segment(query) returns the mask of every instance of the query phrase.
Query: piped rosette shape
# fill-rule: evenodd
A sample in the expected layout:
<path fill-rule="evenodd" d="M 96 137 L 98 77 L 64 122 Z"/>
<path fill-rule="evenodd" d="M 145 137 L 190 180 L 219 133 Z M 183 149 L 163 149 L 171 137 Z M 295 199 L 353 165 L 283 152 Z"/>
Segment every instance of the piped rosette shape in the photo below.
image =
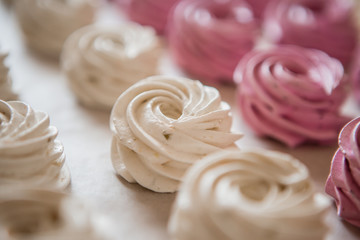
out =
<path fill-rule="evenodd" d="M 225 150 L 209 155 L 196 163 L 189 169 L 180 188 L 170 219 L 168 229 L 172 239 L 183 240 L 207 240 L 226 239 L 261 240 L 265 239 L 288 240 L 316 240 L 325 239 L 328 230 L 324 220 L 330 203 L 326 196 L 315 191 L 307 169 L 304 165 L 289 155 L 263 150 L 249 150 L 243 151 L 235 150 Z"/>
<path fill-rule="evenodd" d="M 233 72 L 239 60 L 248 52 L 253 49 L 258 33 L 258 22 L 253 16 L 252 10 L 245 2 L 233 0 L 229 1 L 202 0 L 198 1 L 188 0 L 180 2 L 174 10 L 172 17 L 171 25 L 169 29 L 169 46 L 173 57 L 176 63 L 187 72 L 205 81 L 218 82 L 232 82 L 232 78 Z"/>
<path fill-rule="evenodd" d="M 90 239 L 90 240 L 101 239 L 96 231 L 94 224 L 94 217 L 82 203 L 77 199 L 73 198 L 61 193 L 43 190 L 25 189 L 7 189 L 1 191 L 0 200 L 0 238 L 3 240 L 46 240 L 77 239 L 81 240 Z"/>
<path fill-rule="evenodd" d="M 242 116 L 258 135 L 271 137 L 280 141 L 293 148 L 303 143 L 313 143 L 327 145 L 335 143 L 339 132 L 348 119 L 340 114 L 340 108 L 345 98 L 343 68 L 340 62 L 321 51 L 313 49 L 307 49 L 290 45 L 282 46 L 263 51 L 254 51 L 245 56 L 239 64 L 235 72 L 235 80 L 238 84 L 238 98 Z"/>
<path fill-rule="evenodd" d="M 232 119 L 229 105 L 222 101 L 218 91 L 214 88 L 203 85 L 198 81 L 177 77 L 155 76 L 143 80 L 137 83 L 124 92 L 118 99 L 113 108 L 110 119 L 110 125 L 113 135 L 111 156 L 113 165 L 117 173 L 130 182 L 136 182 L 143 186 L 156 192 L 172 192 L 176 191 L 184 173 L 193 163 L 210 153 L 226 147 L 233 146 L 235 141 L 242 136 L 230 132 Z"/>
<path fill-rule="evenodd" d="M 12 80 L 9 74 L 9 70 L 8 67 L 5 66 L 4 61 L 7 56 L 7 54 L 4 54 L 0 53 L 0 99 L 7 101 L 10 100 L 15 100 L 17 97 L 17 95 L 13 92 L 12 87 Z"/>
<path fill-rule="evenodd" d="M 121 8 L 124 8 L 125 12 L 129 19 L 143 25 L 150 26 L 154 28 L 159 34 L 163 34 L 166 30 L 169 15 L 172 8 L 181 0 L 129 0 L 119 4 Z M 118 0 L 116 1 L 120 2 L 123 0 Z"/>
<path fill-rule="evenodd" d="M 322 50 L 331 56 L 340 60 L 345 67 L 349 65 L 353 59 L 354 51 L 357 45 L 357 32 L 352 17 L 351 12 L 353 4 L 351 0 L 295 0 L 291 1 L 285 0 L 280 0 L 270 3 L 266 11 L 265 24 L 265 31 L 267 36 L 273 41 L 284 44 L 292 44 Z"/>
<path fill-rule="evenodd" d="M 90 107 L 110 110 L 120 94 L 137 81 L 157 73 L 159 65 L 159 60 L 162 54 L 162 47 L 160 42 L 153 29 L 136 24 L 129 23 L 116 27 L 87 26 L 74 32 L 66 41 L 61 57 L 61 63 L 62 69 L 66 74 L 71 88 L 78 98 L 81 103 Z"/>
<path fill-rule="evenodd" d="M 68 36 L 77 29 L 89 24 L 93 22 L 95 15 L 97 0 L 68 0 L 64 1 L 54 0 L 27 0 L 25 1 L 16 1 L 15 7 L 16 13 L 25 41 L 30 48 L 46 56 L 57 58 L 59 57 L 63 44 Z"/>
<path fill-rule="evenodd" d="M 58 130 L 53 126 L 49 126 L 49 117 L 45 112 L 36 111 L 26 104 L 22 102 L 16 101 L 5 102 L 0 100 L 0 188 L 7 185 L 20 186 L 40 186 L 58 190 L 66 188 L 70 181 L 70 174 L 68 168 L 64 165 L 65 161 L 65 157 L 63 145 L 59 141 L 55 140 Z"/>
<path fill-rule="evenodd" d="M 360 118 L 356 118 L 347 124 L 342 130 L 339 136 L 339 148 L 336 152 L 333 158 L 330 173 L 326 185 L 326 192 L 335 199 L 338 211 L 338 215 L 346 221 L 356 226 L 360 227 L 360 148 Z"/>

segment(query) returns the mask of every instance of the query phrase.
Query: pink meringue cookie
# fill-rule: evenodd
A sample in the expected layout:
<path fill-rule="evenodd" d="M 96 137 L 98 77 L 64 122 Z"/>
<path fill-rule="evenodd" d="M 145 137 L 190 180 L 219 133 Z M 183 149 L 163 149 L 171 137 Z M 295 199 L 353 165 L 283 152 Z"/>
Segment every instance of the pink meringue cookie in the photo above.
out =
<path fill-rule="evenodd" d="M 254 129 L 257 134 L 274 138 L 292 147 L 305 143 L 330 144 L 336 142 L 339 130 L 349 119 L 339 114 L 339 109 L 345 98 L 343 68 L 340 62 L 321 51 L 313 49 L 308 49 L 291 45 L 283 45 L 272 49 L 261 51 L 254 51 L 246 55 L 240 62 L 234 73 L 235 82 L 239 83 L 238 90 L 238 98 L 243 117 L 248 124 Z"/>
<path fill-rule="evenodd" d="M 351 16 L 351 10 L 353 5 L 351 0 L 280 0 L 270 3 L 265 14 L 265 35 L 275 42 L 286 44 L 293 44 L 305 47 L 319 49 L 336 58 L 342 62 L 345 67 L 352 61 L 354 51 L 357 44 L 357 32 Z"/>
<path fill-rule="evenodd" d="M 197 78 L 212 82 L 223 81 L 228 82 L 232 82 L 232 78 L 233 72 L 239 60 L 248 52 L 253 49 L 259 30 L 259 25 L 257 21 L 253 16 L 251 8 L 244 1 L 234 0 L 217 1 L 215 0 L 184 0 L 177 5 L 172 16 L 172 20 L 169 29 L 169 46 L 176 63 L 180 65 L 184 70 Z"/>
<path fill-rule="evenodd" d="M 125 10 L 125 12 L 129 19 L 143 25 L 151 26 L 156 30 L 158 34 L 163 34 L 166 29 L 168 17 L 170 10 L 181 0 L 126 0 L 128 1 L 122 0 L 117 0 L 119 6 Z"/>
<path fill-rule="evenodd" d="M 326 187 L 325 189 L 328 194 L 334 198 L 338 209 L 338 215 L 345 220 L 354 225 L 360 227 L 360 148 L 360 116 L 347 124 L 342 130 L 339 136 L 339 148 L 333 158 L 330 173 L 326 183 Z"/>

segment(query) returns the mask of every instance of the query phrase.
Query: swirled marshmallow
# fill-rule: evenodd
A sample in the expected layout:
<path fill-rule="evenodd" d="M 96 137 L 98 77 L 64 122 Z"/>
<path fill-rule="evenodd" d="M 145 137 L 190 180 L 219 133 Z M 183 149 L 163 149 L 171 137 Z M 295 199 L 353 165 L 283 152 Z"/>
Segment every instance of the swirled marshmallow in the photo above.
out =
<path fill-rule="evenodd" d="M 137 83 L 124 92 L 118 99 L 113 107 L 110 119 L 110 125 L 113 135 L 111 157 L 115 171 L 129 182 L 136 182 L 144 187 L 157 192 L 172 192 L 176 191 L 184 173 L 193 163 L 210 153 L 226 147 L 232 146 L 241 136 L 230 132 L 232 120 L 229 105 L 221 100 L 219 93 L 215 88 L 204 86 L 198 81 L 177 77 L 155 76 L 143 80 Z"/>
<path fill-rule="evenodd" d="M 110 109 L 121 93 L 134 83 L 146 77 L 156 74 L 158 70 L 159 60 L 162 54 L 162 47 L 159 39 L 151 28 L 129 23 L 115 28 L 109 28 L 97 26 L 88 26 L 78 30 L 71 35 L 66 42 L 61 57 L 61 62 L 62 70 L 66 73 L 71 88 L 78 98 L 80 102 L 87 106 L 95 108 Z"/>
<path fill-rule="evenodd" d="M 42 190 L 24 189 L 7 189 L 6 191 L 2 190 L 0 197 L 0 238 L 4 240 L 44 240 L 49 239 L 53 240 L 70 239 L 89 240 L 102 239 L 99 233 L 95 229 L 93 216 L 82 202 L 77 199 L 73 198 L 61 193 Z"/>
<path fill-rule="evenodd" d="M 98 0 L 68 0 L 64 1 L 54 0 L 27 0 L 25 1 L 16 1 L 15 6 L 16 14 L 26 42 L 30 48 L 43 55 L 55 58 L 59 57 L 63 44 L 68 36 L 77 29 L 93 22 L 95 14 L 96 5 Z"/>
<path fill-rule="evenodd" d="M 4 61 L 7 56 L 7 54 L 4 54 L 0 53 L 0 99 L 7 101 L 9 100 L 13 100 L 17 98 L 17 95 L 13 92 L 12 87 L 12 80 L 9 74 L 9 70 L 8 67 L 5 66 Z"/>
<path fill-rule="evenodd" d="M 328 228 L 323 221 L 330 203 L 323 194 L 315 192 L 306 167 L 298 161 L 289 155 L 264 150 L 258 151 L 223 150 L 209 155 L 192 166 L 185 176 L 174 205 L 168 228 L 171 239 L 182 240 L 210 240 L 223 239 L 234 240 L 238 239 L 247 240 L 261 240 L 265 239 L 282 240 L 316 240 L 325 239 Z"/>
<path fill-rule="evenodd" d="M 231 83 L 234 69 L 241 58 L 248 52 L 253 49 L 256 39 L 258 35 L 259 25 L 252 13 L 251 8 L 242 1 L 231 0 L 229 1 L 204 0 L 197 1 L 191 0 L 180 1 L 175 8 L 169 30 L 169 45 L 172 56 L 177 64 L 187 72 L 205 81 Z"/>
<path fill-rule="evenodd" d="M 333 158 L 330 173 L 326 185 L 326 192 L 335 199 L 338 211 L 338 215 L 342 218 L 355 226 L 360 227 L 360 118 L 356 118 L 347 124 L 342 130 L 339 136 L 339 148 Z"/>
<path fill-rule="evenodd" d="M 45 112 L 36 111 L 25 103 L 18 101 L 13 101 L 5 102 L 0 99 L 0 186 L 11 185 L 15 186 L 20 185 L 38 186 L 56 189 L 63 189 L 68 186 L 70 179 L 70 174 L 68 168 L 64 166 L 65 160 L 65 156 L 63 146 L 59 141 L 55 140 L 58 130 L 53 126 L 49 126 L 49 117 Z"/>
<path fill-rule="evenodd" d="M 336 142 L 339 131 L 349 118 L 340 115 L 340 108 L 345 98 L 343 68 L 339 61 L 318 50 L 312 50 L 288 45 L 290 46 L 281 46 L 268 50 L 251 52 L 242 59 L 235 71 L 235 81 L 239 83 L 238 88 L 238 98 L 242 116 L 249 125 L 261 136 L 268 136 L 278 140 L 293 148 L 303 143 L 332 144 Z"/>
<path fill-rule="evenodd" d="M 127 1 L 117 0 L 119 4 L 120 8 L 124 9 L 126 14 L 130 20 L 134 21 L 140 24 L 153 27 L 159 34 L 165 34 L 166 30 L 168 19 L 171 9 L 181 0 L 129 0 Z"/>
<path fill-rule="evenodd" d="M 352 18 L 351 11 L 353 5 L 351 0 L 294 0 L 290 1 L 286 0 L 278 0 L 270 3 L 267 9 L 264 26 L 265 26 L 265 35 L 273 41 L 283 44 L 293 44 L 309 48 L 313 48 L 321 50 L 333 57 L 341 61 L 346 67 L 351 63 L 357 43 L 357 32 Z"/>

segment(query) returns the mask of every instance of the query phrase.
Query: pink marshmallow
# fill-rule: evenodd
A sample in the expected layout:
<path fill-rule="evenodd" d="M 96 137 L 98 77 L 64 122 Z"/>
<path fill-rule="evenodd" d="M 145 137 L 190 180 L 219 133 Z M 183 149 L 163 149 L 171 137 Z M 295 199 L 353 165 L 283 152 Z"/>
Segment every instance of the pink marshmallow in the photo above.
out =
<path fill-rule="evenodd" d="M 253 48 L 257 37 L 259 33 L 259 25 L 257 21 L 253 16 L 252 10 L 247 4 L 242 1 L 236 0 L 218 1 L 214 0 L 184 0 L 179 3 L 174 10 L 173 17 L 169 30 L 169 44 L 172 55 L 177 64 L 187 72 L 202 80 L 213 82 L 232 82 L 232 78 L 233 72 L 238 62 L 243 56 Z"/>
<path fill-rule="evenodd" d="M 326 183 L 326 192 L 335 199 L 338 211 L 338 215 L 345 220 L 354 225 L 360 227 L 360 149 L 360 117 L 353 120 L 343 128 L 339 136 L 339 148 L 333 158 L 330 173 Z"/>
<path fill-rule="evenodd" d="M 351 17 L 352 0 L 278 0 L 269 4 L 265 14 L 265 35 L 274 42 L 285 44 L 292 44 L 310 48 L 315 48 L 323 51 L 341 61 L 346 68 L 351 63 L 357 43 L 357 32 Z"/>
<path fill-rule="evenodd" d="M 181 0 L 118 0 L 120 7 L 124 8 L 125 12 L 129 19 L 143 25 L 150 26 L 156 30 L 158 34 L 162 34 L 165 32 L 168 20 L 168 16 L 171 9 Z"/>
<path fill-rule="evenodd" d="M 250 52 L 242 59 L 235 71 L 234 78 L 238 84 L 238 99 L 243 118 L 255 131 L 259 136 L 268 136 L 278 140 L 291 147 L 297 146 L 304 143 L 313 143 L 326 145 L 335 143 L 340 129 L 349 120 L 339 114 L 339 109 L 345 98 L 343 68 L 340 62 L 321 51 L 313 49 L 308 49 L 291 45 L 284 45 L 268 50 Z"/>

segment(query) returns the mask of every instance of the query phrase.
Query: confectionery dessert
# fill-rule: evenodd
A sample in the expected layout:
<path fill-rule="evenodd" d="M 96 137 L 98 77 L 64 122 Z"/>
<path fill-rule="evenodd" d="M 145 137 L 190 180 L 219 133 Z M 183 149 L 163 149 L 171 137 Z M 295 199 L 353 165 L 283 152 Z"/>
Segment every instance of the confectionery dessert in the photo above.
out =
<path fill-rule="evenodd" d="M 338 214 L 341 218 L 354 225 L 360 228 L 360 149 L 360 118 L 356 118 L 350 122 L 344 127 L 339 136 L 339 148 L 333 158 L 330 173 L 326 185 L 326 192 L 335 199 L 338 211 Z"/>
<path fill-rule="evenodd" d="M 19 24 L 22 30 L 25 41 L 30 48 L 43 55 L 54 58 L 58 58 L 59 56 L 64 42 L 69 35 L 77 29 L 93 22 L 95 15 L 96 7 L 98 0 L 69 0 L 65 1 L 53 0 L 28 0 L 24 1 L 15 1 L 15 9 Z"/>
<path fill-rule="evenodd" d="M 267 37 L 276 42 L 286 44 L 292 44 L 310 48 L 315 48 L 323 51 L 339 60 L 347 67 L 352 61 L 354 51 L 357 45 L 357 32 L 352 18 L 351 11 L 353 5 L 351 0 L 294 0 L 290 1 L 286 0 L 278 0 L 270 3 L 266 11 L 265 24 L 265 30 Z"/>
<path fill-rule="evenodd" d="M 258 21 L 254 18 L 250 7 L 243 1 L 230 0 L 228 1 L 204 0 L 183 0 L 175 8 L 169 30 L 169 45 L 172 56 L 177 64 L 187 72 L 195 77 L 205 81 L 231 83 L 234 69 L 241 58 L 254 47 L 259 31 L 259 26 Z"/>
<path fill-rule="evenodd" d="M 95 215 L 90 213 L 84 204 L 79 200 L 61 193 L 43 190 L 25 189 L 2 189 L 0 197 L 0 239 L 5 240 L 61 240 L 65 239 L 90 240 L 102 239 L 99 232 L 94 225 L 94 221 Z"/>
<path fill-rule="evenodd" d="M 63 146 L 59 141 L 55 140 L 58 130 L 53 126 L 49 126 L 49 117 L 46 113 L 34 110 L 28 104 L 18 101 L 11 101 L 7 102 L 0 100 L 0 188 L 6 185 L 19 186 L 40 186 L 58 190 L 63 189 L 69 185 L 70 179 L 70 174 L 68 168 L 64 165 L 65 159 Z"/>
<path fill-rule="evenodd" d="M 126 14 L 128 18 L 140 24 L 153 27 L 159 34 L 163 34 L 166 30 L 168 20 L 168 16 L 171 10 L 180 0 L 129 0 L 125 1 L 121 0 L 117 0 L 117 2 L 120 2 L 120 7 L 124 9 Z"/>
<path fill-rule="evenodd" d="M 343 68 L 340 62 L 321 51 L 288 45 L 260 51 L 254 51 L 245 56 L 240 62 L 233 77 L 238 84 L 238 99 L 243 118 L 254 130 L 259 136 L 267 136 L 278 140 L 293 148 L 303 143 L 311 143 L 327 145 L 336 143 L 337 137 L 340 130 L 349 119 L 340 114 L 340 108 L 346 97 L 344 87 L 346 80 L 343 74 Z"/>
<path fill-rule="evenodd" d="M 10 100 L 14 100 L 18 97 L 17 96 L 13 91 L 12 88 L 12 80 L 9 74 L 9 70 L 4 63 L 4 61 L 7 56 L 7 54 L 4 54 L 0 52 L 0 99 L 7 101 Z"/>
<path fill-rule="evenodd" d="M 176 192 L 184 173 L 193 163 L 210 153 L 226 147 L 233 146 L 235 141 L 239 139 L 241 135 L 230 132 L 232 119 L 229 105 L 222 101 L 217 89 L 203 85 L 198 81 L 178 77 L 160 76 L 152 76 L 133 85 L 120 96 L 114 105 L 110 119 L 110 126 L 113 133 L 111 156 L 115 171 L 129 182 L 136 182 L 144 187 L 157 192 Z"/>
<path fill-rule="evenodd" d="M 87 106 L 95 108 L 110 110 L 116 100 L 123 91 L 136 82 L 146 77 L 157 74 L 159 64 L 159 60 L 162 55 L 162 47 L 159 40 L 152 28 L 130 23 L 115 28 L 95 26 L 91 25 L 80 29 L 75 32 L 69 37 L 64 45 L 63 51 L 61 55 L 61 65 L 62 69 L 66 74 L 71 88 L 78 98 L 80 102 Z"/>
<path fill-rule="evenodd" d="M 316 240 L 325 239 L 328 229 L 324 221 L 330 203 L 324 194 L 315 192 L 313 184 L 306 167 L 288 154 L 263 150 L 250 150 L 242 151 L 238 149 L 232 150 L 224 150 L 211 154 L 194 164 L 185 175 L 172 211 L 168 227 L 169 232 L 172 239 L 181 240 L 210 240 L 223 239 L 262 240 L 266 239 L 281 240 Z"/>

